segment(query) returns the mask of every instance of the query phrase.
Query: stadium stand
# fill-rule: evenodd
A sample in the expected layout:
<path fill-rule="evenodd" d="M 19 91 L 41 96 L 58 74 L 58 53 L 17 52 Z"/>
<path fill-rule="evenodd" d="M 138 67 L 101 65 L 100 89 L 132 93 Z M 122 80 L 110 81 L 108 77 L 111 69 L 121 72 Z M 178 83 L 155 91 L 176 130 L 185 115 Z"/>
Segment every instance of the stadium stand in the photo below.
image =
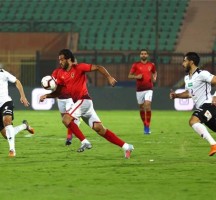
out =
<path fill-rule="evenodd" d="M 170 0 L 162 1 L 140 0 L 130 0 L 120 1 L 100 0 L 96 1 L 84 0 L 76 0 L 72 1 L 68 0 L 61 1 L 45 0 L 47 1 L 39 0 L 26 1 L 14 0 L 0 1 L 0 32 L 68 32 L 72 31 L 79 32 L 79 37 L 78 50 L 138 50 L 143 46 L 150 50 L 154 50 L 156 46 L 156 37 L 158 36 L 158 50 L 172 51 L 175 47 L 176 42 L 188 3 L 188 0 Z M 156 17 L 156 8 L 160 13 Z M 158 28 L 158 34 L 156 34 L 156 28 Z"/>

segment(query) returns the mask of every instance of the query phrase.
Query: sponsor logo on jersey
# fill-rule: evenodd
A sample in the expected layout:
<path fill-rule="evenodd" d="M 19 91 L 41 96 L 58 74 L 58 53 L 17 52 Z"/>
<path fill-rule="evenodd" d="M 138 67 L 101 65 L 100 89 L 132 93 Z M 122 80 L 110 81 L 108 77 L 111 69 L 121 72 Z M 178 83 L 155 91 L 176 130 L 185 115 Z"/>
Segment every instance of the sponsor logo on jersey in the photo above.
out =
<path fill-rule="evenodd" d="M 188 82 L 188 87 L 192 87 L 193 85 L 193 83 L 191 81 L 189 84 Z"/>

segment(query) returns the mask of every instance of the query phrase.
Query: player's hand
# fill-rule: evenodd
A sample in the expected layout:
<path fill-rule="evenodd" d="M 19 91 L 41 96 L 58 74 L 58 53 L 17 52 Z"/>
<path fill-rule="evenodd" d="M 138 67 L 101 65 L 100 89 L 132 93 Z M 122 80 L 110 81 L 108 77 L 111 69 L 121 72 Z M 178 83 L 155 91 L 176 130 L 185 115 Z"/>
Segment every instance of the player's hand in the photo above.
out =
<path fill-rule="evenodd" d="M 41 95 L 43 96 L 40 96 L 39 102 L 43 102 L 47 97 L 46 95 Z"/>
<path fill-rule="evenodd" d="M 136 79 L 142 79 L 142 74 L 138 74 L 136 77 Z"/>
<path fill-rule="evenodd" d="M 108 81 L 111 86 L 114 87 L 117 82 L 114 78 L 110 76 L 109 78 L 108 76 Z"/>
<path fill-rule="evenodd" d="M 30 104 L 26 98 L 27 97 L 21 97 L 20 100 L 21 103 L 25 105 L 24 106 L 28 107 Z"/>
<path fill-rule="evenodd" d="M 212 99 L 212 105 L 216 106 L 216 96 L 213 96 Z"/>
<path fill-rule="evenodd" d="M 170 95 L 170 99 L 175 99 L 176 98 L 176 94 L 171 88 L 170 92 L 169 97 Z"/>

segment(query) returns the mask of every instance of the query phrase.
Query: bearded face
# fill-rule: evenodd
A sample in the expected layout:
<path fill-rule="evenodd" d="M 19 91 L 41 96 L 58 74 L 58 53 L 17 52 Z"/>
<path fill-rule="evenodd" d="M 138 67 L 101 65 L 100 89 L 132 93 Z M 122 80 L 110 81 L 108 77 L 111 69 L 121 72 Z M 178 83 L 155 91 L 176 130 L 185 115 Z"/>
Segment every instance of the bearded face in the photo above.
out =
<path fill-rule="evenodd" d="M 59 58 L 59 63 L 62 68 L 66 70 L 68 69 L 69 65 L 68 61 L 69 60 L 65 59 L 64 55 L 60 55 Z"/>
<path fill-rule="evenodd" d="M 184 67 L 186 73 L 189 73 L 191 69 L 191 65 L 189 60 L 188 60 L 186 56 L 183 60 L 182 66 Z"/>
<path fill-rule="evenodd" d="M 191 68 L 190 64 L 188 63 L 185 68 L 185 72 L 188 73 L 190 72 Z"/>
<path fill-rule="evenodd" d="M 140 58 L 142 61 L 146 61 L 148 57 L 148 53 L 145 51 L 141 51 L 140 54 Z"/>

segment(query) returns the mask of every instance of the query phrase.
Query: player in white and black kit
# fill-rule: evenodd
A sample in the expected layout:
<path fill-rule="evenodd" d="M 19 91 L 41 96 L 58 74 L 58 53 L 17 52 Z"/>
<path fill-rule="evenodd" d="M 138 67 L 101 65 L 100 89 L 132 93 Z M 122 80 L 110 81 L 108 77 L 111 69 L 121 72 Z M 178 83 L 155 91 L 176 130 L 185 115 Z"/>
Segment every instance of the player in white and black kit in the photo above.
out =
<path fill-rule="evenodd" d="M 199 55 L 194 52 L 190 52 L 185 55 L 183 62 L 183 66 L 185 70 L 185 72 L 189 74 L 184 77 L 185 85 L 185 91 L 181 93 L 175 93 L 171 90 L 170 97 L 171 99 L 178 98 L 192 98 L 195 104 L 196 109 L 193 113 L 189 121 L 190 126 L 203 138 L 207 140 L 211 146 L 211 149 L 208 156 L 213 156 L 216 152 L 216 142 L 203 124 L 210 128 L 212 131 L 216 132 L 216 92 L 212 97 L 211 92 L 211 85 L 216 85 L 216 77 L 212 74 L 205 70 L 199 70 L 198 66 L 200 59 Z"/>
<path fill-rule="evenodd" d="M 21 83 L 17 78 L 8 72 L 3 69 L 1 64 L 0 71 L 0 131 L 4 137 L 8 140 L 9 146 L 9 156 L 13 158 L 16 154 L 15 147 L 15 135 L 19 132 L 23 130 L 28 130 L 28 132 L 32 134 L 34 133 L 34 129 L 27 124 L 29 123 L 25 120 L 23 120 L 23 124 L 19 125 L 20 126 L 13 127 L 12 122 L 14 117 L 13 112 L 14 105 L 12 100 L 8 93 L 8 82 L 14 83 L 16 86 L 20 94 L 20 100 L 24 105 L 25 106 L 29 106 L 29 103 L 25 96 L 25 95 L 22 84 Z"/>

